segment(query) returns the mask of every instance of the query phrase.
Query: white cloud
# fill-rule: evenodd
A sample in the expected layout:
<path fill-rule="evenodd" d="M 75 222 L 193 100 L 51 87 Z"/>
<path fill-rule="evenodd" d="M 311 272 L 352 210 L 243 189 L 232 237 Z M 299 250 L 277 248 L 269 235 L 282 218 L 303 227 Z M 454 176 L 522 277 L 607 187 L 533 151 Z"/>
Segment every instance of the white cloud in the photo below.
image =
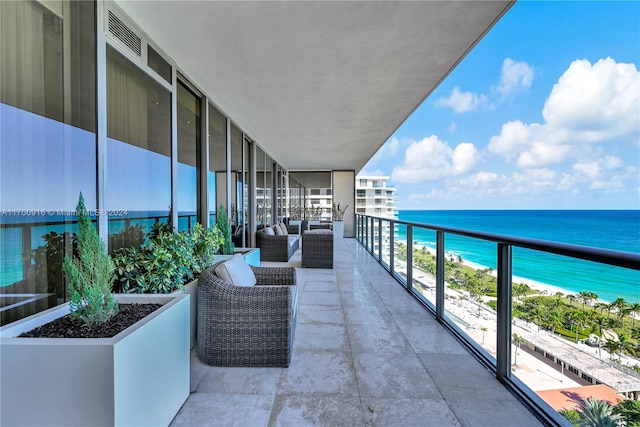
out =
<path fill-rule="evenodd" d="M 529 148 L 518 156 L 517 165 L 522 168 L 537 168 L 556 163 L 562 162 L 571 151 L 571 147 L 566 145 L 558 145 L 550 144 L 544 141 L 539 141 L 533 143 Z"/>
<path fill-rule="evenodd" d="M 476 94 L 472 92 L 461 92 L 460 88 L 456 86 L 448 98 L 441 98 L 435 102 L 435 106 L 451 107 L 456 113 L 460 113 L 477 110 L 481 105 L 486 103 L 487 101 L 485 96 Z"/>
<path fill-rule="evenodd" d="M 461 143 L 453 149 L 445 142 L 441 141 L 437 136 L 433 135 L 420 141 L 413 141 L 406 150 L 403 164 L 394 168 L 391 177 L 394 182 L 420 182 L 434 180 L 444 177 L 462 174 L 471 170 L 475 164 L 479 154 L 472 143 Z"/>
<path fill-rule="evenodd" d="M 489 150 L 504 157 L 510 161 L 516 159 L 518 166 L 522 168 L 538 168 L 565 161 L 571 156 L 577 157 L 585 153 L 584 145 L 588 143 L 599 143 L 620 137 L 637 137 L 640 124 L 640 75 L 634 64 L 616 63 L 611 57 L 592 64 L 585 60 L 574 61 L 556 83 L 549 96 L 542 112 L 546 122 L 542 124 L 536 123 L 526 124 L 520 121 L 512 121 L 504 124 L 500 134 L 491 138 L 488 146 Z M 604 163 L 611 167 L 620 167 L 622 163 L 619 158 L 613 157 Z"/>
<path fill-rule="evenodd" d="M 623 164 L 622 160 L 618 157 L 609 155 L 610 156 L 606 156 L 602 161 L 604 169 L 615 169 L 619 168 L 623 166 Z"/>
<path fill-rule="evenodd" d="M 574 171 L 584 175 L 590 179 L 596 179 L 600 174 L 600 168 L 598 162 L 589 162 L 587 163 L 582 163 L 574 164 L 573 167 Z"/>
<path fill-rule="evenodd" d="M 481 108 L 494 108 L 502 102 L 509 96 L 522 90 L 531 87 L 534 76 L 534 67 L 525 62 L 519 61 L 515 61 L 510 58 L 506 58 L 503 62 L 499 82 L 497 87 L 492 88 L 492 93 L 488 95 L 466 91 L 463 92 L 458 86 L 454 87 L 451 93 L 448 97 L 442 97 L 435 102 L 436 106 L 452 108 L 457 113 L 462 113 L 477 110 Z"/>
<path fill-rule="evenodd" d="M 640 121 L 639 107 L 640 87 L 640 74 L 633 63 L 618 63 L 611 58 L 598 60 L 593 66 L 588 60 L 577 60 L 572 63 L 553 88 L 545 104 L 542 113 L 549 127 L 553 129 L 561 129 L 569 132 L 569 137 L 577 141 L 600 142 L 637 132 Z"/>
<path fill-rule="evenodd" d="M 497 92 L 501 94 L 503 99 L 513 93 L 518 91 L 522 88 L 529 88 L 532 84 L 534 76 L 534 67 L 525 62 L 519 61 L 515 61 L 510 58 L 506 58 L 503 62 L 501 73 L 500 82 L 496 89 Z"/>
<path fill-rule="evenodd" d="M 460 143 L 454 150 L 452 157 L 452 173 L 455 175 L 462 174 L 472 169 L 476 162 L 478 156 L 478 152 L 472 143 Z"/>

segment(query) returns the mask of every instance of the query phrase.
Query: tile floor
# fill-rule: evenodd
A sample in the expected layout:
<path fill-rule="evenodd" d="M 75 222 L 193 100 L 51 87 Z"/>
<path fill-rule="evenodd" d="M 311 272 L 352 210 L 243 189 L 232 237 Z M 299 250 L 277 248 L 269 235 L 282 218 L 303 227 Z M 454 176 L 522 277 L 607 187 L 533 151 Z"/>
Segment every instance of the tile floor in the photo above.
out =
<path fill-rule="evenodd" d="M 541 423 L 523 406 L 445 330 L 353 239 L 336 240 L 334 269 L 297 269 L 300 295 L 294 349 L 290 368 L 231 368 L 211 367 L 201 363 L 193 351 L 191 367 L 192 393 L 172 422 L 171 426 L 403 426 L 535 426 Z"/>

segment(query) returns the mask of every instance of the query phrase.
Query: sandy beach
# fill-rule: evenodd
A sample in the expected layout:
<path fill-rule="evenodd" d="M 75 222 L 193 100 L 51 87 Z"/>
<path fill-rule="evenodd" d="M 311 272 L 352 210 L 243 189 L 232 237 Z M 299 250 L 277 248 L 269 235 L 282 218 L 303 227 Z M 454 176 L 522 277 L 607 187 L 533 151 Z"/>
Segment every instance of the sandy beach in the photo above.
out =
<path fill-rule="evenodd" d="M 575 293 L 557 286 L 551 285 L 526 278 L 518 276 L 512 276 L 512 282 L 520 284 L 521 283 L 527 284 L 531 289 L 546 295 L 554 295 L 557 293 L 561 293 L 567 295 Z M 474 269 L 486 269 L 487 267 L 462 259 L 462 264 Z M 423 248 L 432 255 L 435 255 L 435 250 L 426 246 L 420 245 L 414 245 L 414 248 L 422 249 Z M 495 277 L 497 277 L 497 273 L 494 269 L 491 274 Z M 450 255 L 448 252 L 447 257 Z"/>

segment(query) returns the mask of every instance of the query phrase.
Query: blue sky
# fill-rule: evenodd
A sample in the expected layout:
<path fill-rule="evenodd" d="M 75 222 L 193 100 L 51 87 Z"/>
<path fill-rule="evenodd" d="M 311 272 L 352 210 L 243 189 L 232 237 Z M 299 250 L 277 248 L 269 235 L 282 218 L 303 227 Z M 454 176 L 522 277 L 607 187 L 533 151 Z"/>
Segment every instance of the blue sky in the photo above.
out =
<path fill-rule="evenodd" d="M 398 188 L 399 209 L 640 209 L 640 2 L 532 1 L 521 0 L 504 16 L 463 61 L 405 122 L 361 171 L 360 175 L 389 175 L 391 184 Z"/>

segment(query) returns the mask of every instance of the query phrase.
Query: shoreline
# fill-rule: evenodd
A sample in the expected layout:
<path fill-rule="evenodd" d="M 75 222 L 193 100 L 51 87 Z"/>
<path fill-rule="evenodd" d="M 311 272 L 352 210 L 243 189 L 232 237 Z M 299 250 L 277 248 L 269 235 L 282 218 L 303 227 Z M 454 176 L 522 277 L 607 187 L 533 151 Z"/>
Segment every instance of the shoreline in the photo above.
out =
<path fill-rule="evenodd" d="M 520 284 L 521 283 L 527 284 L 531 289 L 536 291 L 541 294 L 549 296 L 553 296 L 557 293 L 561 293 L 565 296 L 576 294 L 576 292 L 557 286 L 514 275 L 511 282 Z M 462 265 L 478 270 L 489 268 L 480 264 L 475 263 L 462 258 Z M 435 250 L 425 245 L 418 244 L 413 247 L 423 248 L 432 255 L 436 255 Z M 492 276 L 497 277 L 497 273 L 494 269 L 491 273 Z M 610 303 L 611 302 L 599 298 L 599 301 L 606 303 Z M 450 253 L 445 254 L 450 256 Z"/>

